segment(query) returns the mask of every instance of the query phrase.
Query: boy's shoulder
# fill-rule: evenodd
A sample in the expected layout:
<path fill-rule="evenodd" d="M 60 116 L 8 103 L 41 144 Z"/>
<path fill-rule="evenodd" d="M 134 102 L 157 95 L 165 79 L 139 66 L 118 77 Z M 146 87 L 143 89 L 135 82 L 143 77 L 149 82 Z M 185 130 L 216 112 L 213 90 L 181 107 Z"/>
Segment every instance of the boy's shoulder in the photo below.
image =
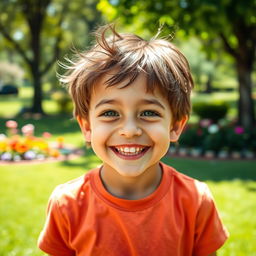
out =
<path fill-rule="evenodd" d="M 204 184 L 204 183 L 183 173 L 182 173 L 174 168 L 174 167 L 171 166 L 161 162 L 162 169 L 165 171 L 169 172 L 172 177 L 176 179 L 184 182 L 185 183 L 195 183 Z"/>
<path fill-rule="evenodd" d="M 50 198 L 50 201 L 57 203 L 59 207 L 68 207 L 73 204 L 78 206 L 81 201 L 89 203 L 93 195 L 97 194 L 97 189 L 95 189 L 95 180 L 99 173 L 100 168 L 96 168 L 89 171 L 85 174 L 75 179 L 69 181 L 63 184 L 57 186 L 54 190 Z M 207 197 L 210 199 L 212 197 L 207 185 L 205 183 L 198 180 L 190 177 L 178 171 L 174 168 L 168 165 L 161 162 L 162 169 L 164 174 L 162 183 L 164 184 L 165 190 L 164 194 L 169 192 L 174 195 L 178 198 L 180 197 L 190 202 L 194 201 L 198 203 L 198 204 Z"/>
<path fill-rule="evenodd" d="M 174 168 L 173 167 L 163 163 L 161 163 L 162 165 L 163 170 L 169 174 L 165 177 L 169 176 L 171 189 L 173 193 L 177 193 L 181 194 L 182 192 L 189 197 L 194 197 L 200 200 L 201 202 L 202 197 L 206 196 L 210 196 L 211 198 L 211 194 L 208 187 L 206 183 L 203 182 L 189 176 L 178 171 Z"/>
<path fill-rule="evenodd" d="M 91 188 L 91 176 L 98 171 L 99 167 L 91 170 L 79 177 L 66 182 L 57 186 L 52 193 L 50 199 L 52 201 L 58 201 L 58 204 L 66 204 L 69 202 L 76 201 L 78 200 L 86 194 L 84 193 L 88 193 Z"/>

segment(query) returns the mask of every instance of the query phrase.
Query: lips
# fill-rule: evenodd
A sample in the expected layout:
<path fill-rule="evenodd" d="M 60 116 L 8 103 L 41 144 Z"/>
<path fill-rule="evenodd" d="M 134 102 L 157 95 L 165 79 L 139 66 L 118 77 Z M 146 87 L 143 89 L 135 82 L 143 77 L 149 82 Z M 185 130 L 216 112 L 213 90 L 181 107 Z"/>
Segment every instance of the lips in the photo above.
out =
<path fill-rule="evenodd" d="M 147 152 L 150 147 L 149 146 L 137 145 L 119 145 L 117 146 L 112 146 L 110 147 L 113 152 L 119 157 L 125 159 L 129 159 L 129 160 L 133 159 L 137 159 L 141 157 Z"/>

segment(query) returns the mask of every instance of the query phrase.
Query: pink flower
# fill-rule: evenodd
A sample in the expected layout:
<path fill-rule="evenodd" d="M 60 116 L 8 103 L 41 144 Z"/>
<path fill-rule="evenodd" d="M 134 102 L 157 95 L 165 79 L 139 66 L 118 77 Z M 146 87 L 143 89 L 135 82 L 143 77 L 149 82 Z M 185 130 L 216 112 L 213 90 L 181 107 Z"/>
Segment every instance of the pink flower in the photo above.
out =
<path fill-rule="evenodd" d="M 26 136 L 30 136 L 34 134 L 34 125 L 30 124 L 26 124 L 28 125 L 23 126 L 21 130 L 22 130 L 22 133 Z"/>
<path fill-rule="evenodd" d="M 238 134 L 243 134 L 244 132 L 244 128 L 240 126 L 236 126 L 234 129 L 235 133 Z"/>
<path fill-rule="evenodd" d="M 19 127 L 18 126 L 17 122 L 13 120 L 10 120 L 6 122 L 6 127 L 12 129 Z"/>
<path fill-rule="evenodd" d="M 200 126 L 204 128 L 206 128 L 210 126 L 212 122 L 211 121 L 210 119 L 202 119 L 200 122 Z"/>
<path fill-rule="evenodd" d="M 52 136 L 51 133 L 47 132 L 45 132 L 41 135 L 46 139 L 47 139 L 51 137 Z"/>

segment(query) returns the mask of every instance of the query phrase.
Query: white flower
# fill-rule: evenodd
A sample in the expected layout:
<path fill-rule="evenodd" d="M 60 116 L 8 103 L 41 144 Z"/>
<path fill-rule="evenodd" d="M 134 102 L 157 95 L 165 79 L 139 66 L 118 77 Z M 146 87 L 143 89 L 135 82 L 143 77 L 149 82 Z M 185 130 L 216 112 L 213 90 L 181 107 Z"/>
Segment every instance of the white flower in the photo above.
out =
<path fill-rule="evenodd" d="M 7 139 L 5 138 L 7 138 L 5 134 L 0 134 L 0 141 L 3 141 Z"/>
<path fill-rule="evenodd" d="M 208 127 L 208 131 L 210 134 L 214 134 L 218 132 L 219 130 L 219 126 L 215 124 L 213 124 Z"/>
<path fill-rule="evenodd" d="M 33 135 L 34 131 L 34 125 L 30 124 L 28 124 L 24 126 L 23 125 L 22 129 L 21 129 L 23 134 L 26 135 Z"/>
<path fill-rule="evenodd" d="M 17 155 L 16 154 L 13 158 L 14 161 L 21 161 L 21 156 Z"/>
<path fill-rule="evenodd" d="M 44 160 L 45 158 L 46 157 L 42 154 L 39 154 L 35 157 L 39 160 Z"/>
<path fill-rule="evenodd" d="M 33 151 L 28 151 L 24 154 L 24 158 L 27 160 L 31 160 L 36 158 L 36 153 Z"/>
<path fill-rule="evenodd" d="M 6 152 L 1 155 L 1 160 L 6 161 L 10 161 L 12 158 L 12 154 L 10 152 Z"/>

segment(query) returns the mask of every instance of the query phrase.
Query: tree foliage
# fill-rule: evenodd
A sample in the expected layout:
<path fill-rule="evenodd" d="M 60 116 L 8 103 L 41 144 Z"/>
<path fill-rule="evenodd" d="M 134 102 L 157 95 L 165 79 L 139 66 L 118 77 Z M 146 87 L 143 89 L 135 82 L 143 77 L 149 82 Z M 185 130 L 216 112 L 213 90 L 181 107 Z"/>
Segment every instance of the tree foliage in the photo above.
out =
<path fill-rule="evenodd" d="M 67 48 L 73 43 L 76 45 L 83 45 L 88 43 L 88 33 L 101 18 L 99 11 L 96 8 L 97 0 L 91 0 L 84 1 L 80 0 L 76 1 L 60 0 L 4 0 L 0 2 L 1 15 L 0 13 L 0 48 L 6 48 L 10 51 L 16 52 L 21 58 L 23 64 L 27 69 L 31 78 L 34 90 L 33 102 L 31 112 L 38 113 L 44 113 L 42 106 L 43 95 L 42 90 L 42 79 L 51 69 L 56 61 L 60 56 L 63 50 L 67 51 Z"/>
<path fill-rule="evenodd" d="M 256 0 L 243 1 L 235 0 L 223 0 L 219 1 L 209 0 L 158 0 L 152 1 L 142 0 L 138 1 L 134 0 L 116 0 L 109 1 L 105 0 L 101 0 L 101 5 L 110 5 L 116 12 L 112 11 L 114 19 L 121 16 L 123 21 L 128 24 L 132 24 L 138 22 L 140 26 L 155 32 L 156 24 L 163 23 L 170 27 L 171 32 L 177 26 L 183 30 L 186 35 L 196 35 L 205 43 L 205 49 L 208 53 L 216 51 L 215 46 L 222 47 L 234 60 L 236 66 L 237 78 L 239 86 L 238 119 L 240 124 L 248 128 L 252 128 L 255 121 L 255 116 L 252 95 L 252 73 L 255 62 L 256 40 Z M 222 43 L 220 46 L 218 42 Z"/>

